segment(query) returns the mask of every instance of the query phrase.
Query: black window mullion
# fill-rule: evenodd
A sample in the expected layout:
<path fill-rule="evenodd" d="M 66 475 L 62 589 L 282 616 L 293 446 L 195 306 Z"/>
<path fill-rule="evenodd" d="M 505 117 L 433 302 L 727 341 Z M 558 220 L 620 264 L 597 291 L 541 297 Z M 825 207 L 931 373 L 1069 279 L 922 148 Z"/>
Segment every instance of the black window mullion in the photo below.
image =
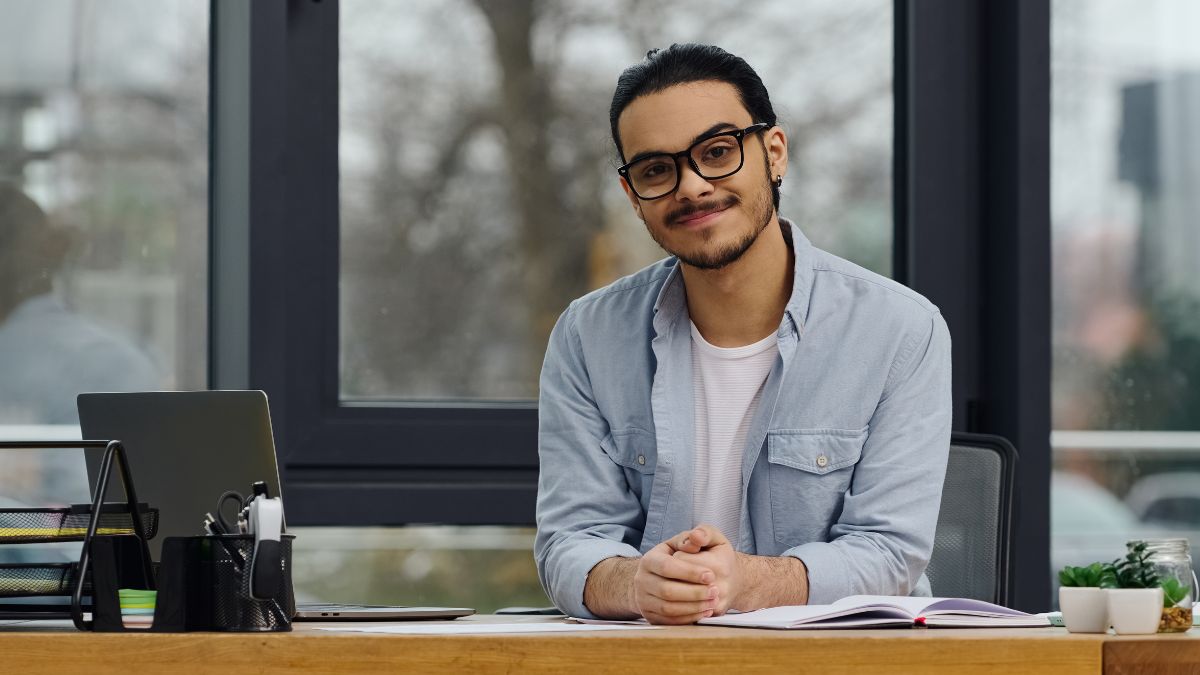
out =
<path fill-rule="evenodd" d="M 903 111 L 898 111 L 897 193 L 904 192 L 897 210 L 897 278 L 930 298 L 942 311 L 953 335 L 954 426 L 957 430 L 998 434 L 1012 441 L 1019 453 L 1012 604 L 1041 611 L 1049 602 L 1050 368 L 1049 6 L 1041 0 L 992 3 L 981 0 L 899 0 L 896 19 L 907 35 L 898 41 L 897 63 L 903 65 Z"/>

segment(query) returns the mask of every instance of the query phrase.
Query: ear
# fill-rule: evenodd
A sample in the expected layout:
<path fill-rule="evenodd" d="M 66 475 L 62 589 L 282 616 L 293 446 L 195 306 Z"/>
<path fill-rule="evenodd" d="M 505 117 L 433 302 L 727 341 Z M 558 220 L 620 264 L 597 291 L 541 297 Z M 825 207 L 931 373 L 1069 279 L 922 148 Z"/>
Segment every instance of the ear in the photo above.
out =
<path fill-rule="evenodd" d="M 783 128 L 777 125 L 765 131 L 763 135 L 763 140 L 771 171 L 770 179 L 786 175 L 788 164 L 788 141 Z"/>
<path fill-rule="evenodd" d="M 621 186 L 632 206 L 639 218 L 643 218 L 641 202 L 630 186 L 625 178 L 622 175 L 619 180 Z"/>

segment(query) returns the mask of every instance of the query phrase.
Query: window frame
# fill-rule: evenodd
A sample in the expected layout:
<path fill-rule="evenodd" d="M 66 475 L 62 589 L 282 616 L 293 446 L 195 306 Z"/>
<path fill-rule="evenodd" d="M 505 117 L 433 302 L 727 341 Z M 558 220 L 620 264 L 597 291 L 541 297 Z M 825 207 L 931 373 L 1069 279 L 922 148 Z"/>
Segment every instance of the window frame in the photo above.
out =
<path fill-rule="evenodd" d="M 954 430 L 1003 435 L 1019 452 L 1009 605 L 1030 611 L 1042 611 L 1050 598 L 1050 378 L 1051 374 L 1050 179 L 1050 5 L 1042 0 L 1002 2 L 939 0 L 897 0 L 897 77 L 894 268 L 897 280 L 919 291 L 940 307 L 953 337 Z"/>
<path fill-rule="evenodd" d="M 338 2 L 302 0 L 286 3 L 214 3 L 214 23 L 218 28 L 213 85 L 215 106 L 212 243 L 227 259 L 214 257 L 212 281 L 212 388 L 263 388 L 269 396 L 282 478 L 290 495 L 289 520 L 306 525 L 393 525 L 419 523 L 530 525 L 532 521 L 537 475 L 535 403 L 443 405 L 411 402 L 394 406 L 341 403 L 339 394 L 338 313 L 339 234 L 338 171 Z M 238 179 L 249 187 L 240 194 Z"/>

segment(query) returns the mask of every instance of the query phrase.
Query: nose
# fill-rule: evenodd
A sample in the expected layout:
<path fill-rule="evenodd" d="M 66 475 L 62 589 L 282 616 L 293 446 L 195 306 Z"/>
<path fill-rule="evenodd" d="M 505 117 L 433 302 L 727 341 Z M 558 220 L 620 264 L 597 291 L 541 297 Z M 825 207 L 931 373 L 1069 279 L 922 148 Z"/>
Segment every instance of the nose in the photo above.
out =
<path fill-rule="evenodd" d="M 700 175 L 687 160 L 681 158 L 678 163 L 680 172 L 679 184 L 675 193 L 675 200 L 683 202 L 695 201 L 705 198 L 713 192 L 713 185 Z"/>

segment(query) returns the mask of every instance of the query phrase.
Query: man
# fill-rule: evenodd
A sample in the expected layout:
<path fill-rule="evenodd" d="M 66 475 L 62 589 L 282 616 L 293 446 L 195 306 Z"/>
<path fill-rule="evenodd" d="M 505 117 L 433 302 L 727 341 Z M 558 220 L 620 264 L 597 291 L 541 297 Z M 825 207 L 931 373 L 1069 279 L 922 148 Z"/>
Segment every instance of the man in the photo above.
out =
<path fill-rule="evenodd" d="M 130 340 L 67 307 L 54 293 L 54 282 L 71 245 L 70 230 L 53 222 L 34 201 L 12 182 L 0 181 L 0 424 L 77 425 L 76 397 L 80 392 L 97 391 L 151 390 L 164 386 L 156 364 Z M 87 498 L 88 488 L 81 450 L 58 450 L 33 453 L 6 453 L 0 459 L 7 469 L 0 478 L 0 498 L 31 504 L 74 503 Z M 1 551 L 0 557 L 11 559 Z"/>
<path fill-rule="evenodd" d="M 951 415 L 949 333 L 936 307 L 912 290 L 813 247 L 795 225 L 778 217 L 779 189 L 787 170 L 787 142 L 761 80 L 745 61 L 714 47 L 687 44 L 653 52 L 620 75 L 610 112 L 613 137 L 624 164 L 618 171 L 622 187 L 650 234 L 672 257 L 574 301 L 562 315 L 550 338 L 540 383 L 539 432 L 540 473 L 535 554 L 541 581 L 556 605 L 568 614 L 616 619 L 642 616 L 654 623 L 689 623 L 728 611 L 810 603 L 822 605 L 851 594 L 930 594 L 923 572 L 931 552 L 948 452 Z"/>

